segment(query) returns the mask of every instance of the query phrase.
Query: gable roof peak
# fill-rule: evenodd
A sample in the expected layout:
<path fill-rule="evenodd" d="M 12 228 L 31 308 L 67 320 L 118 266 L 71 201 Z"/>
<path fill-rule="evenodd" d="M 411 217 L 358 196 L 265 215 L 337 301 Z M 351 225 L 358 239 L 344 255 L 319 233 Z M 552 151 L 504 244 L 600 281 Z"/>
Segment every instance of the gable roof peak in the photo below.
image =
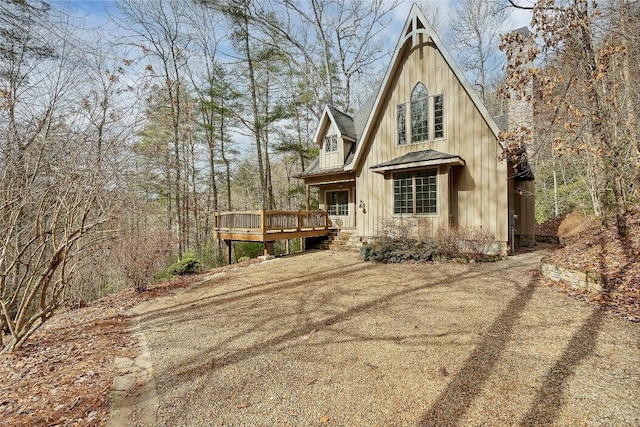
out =
<path fill-rule="evenodd" d="M 321 122 L 327 116 L 331 122 L 335 124 L 341 137 L 349 140 L 356 141 L 356 132 L 353 117 L 328 104 L 326 104 L 320 119 Z M 318 140 L 320 130 L 322 126 L 319 124 L 314 140 L 319 144 L 322 142 Z"/>
<path fill-rule="evenodd" d="M 344 167 L 348 171 L 356 169 L 363 156 L 364 151 L 365 139 L 374 127 L 372 123 L 379 110 L 385 94 L 389 90 L 391 77 L 398 66 L 404 46 L 408 43 L 414 44 L 418 42 L 418 34 L 425 34 L 440 53 L 447 64 L 457 78 L 497 139 L 500 130 L 486 108 L 479 96 L 473 88 L 446 48 L 443 43 L 418 6 L 414 2 L 408 15 L 390 63 L 388 67 L 363 131 L 352 162 Z"/>
<path fill-rule="evenodd" d="M 327 105 L 327 108 L 331 110 L 331 112 L 335 115 L 345 116 L 347 118 L 352 119 L 352 117 L 351 115 L 340 110 L 335 107 L 331 106 L 332 105 Z"/>

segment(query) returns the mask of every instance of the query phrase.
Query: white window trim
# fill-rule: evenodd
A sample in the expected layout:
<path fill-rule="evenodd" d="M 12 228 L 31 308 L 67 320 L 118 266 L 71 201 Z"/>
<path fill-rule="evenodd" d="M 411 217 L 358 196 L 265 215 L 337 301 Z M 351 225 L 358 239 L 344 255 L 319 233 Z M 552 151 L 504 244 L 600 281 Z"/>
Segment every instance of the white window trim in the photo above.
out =
<path fill-rule="evenodd" d="M 446 140 L 447 136 L 446 128 L 447 120 L 446 108 L 447 98 L 444 91 L 428 96 L 428 126 L 429 134 L 427 139 L 416 142 L 412 142 L 411 113 L 411 101 L 402 102 L 396 105 L 395 116 L 396 131 L 395 136 L 395 143 L 396 147 L 403 147 L 439 141 Z M 435 137 L 435 97 L 442 96 L 443 98 L 443 106 L 442 110 L 443 114 L 443 136 L 439 137 Z M 398 119 L 398 106 L 405 105 L 405 144 L 400 144 L 399 136 L 400 130 Z"/>
<path fill-rule="evenodd" d="M 336 134 L 332 134 L 330 135 L 326 135 L 324 138 L 324 152 L 327 153 L 336 153 L 339 151 L 338 146 L 338 135 Z M 335 149 L 329 150 L 327 149 L 329 146 L 331 139 L 331 138 L 335 138 Z"/>
<path fill-rule="evenodd" d="M 325 206 L 327 213 L 329 213 L 329 209 L 328 198 L 329 193 L 346 192 L 347 194 L 347 213 L 343 215 L 341 214 L 328 214 L 332 216 L 347 217 L 350 215 L 350 209 L 351 191 L 348 189 L 335 189 L 333 190 L 326 190 L 325 193 Z"/>

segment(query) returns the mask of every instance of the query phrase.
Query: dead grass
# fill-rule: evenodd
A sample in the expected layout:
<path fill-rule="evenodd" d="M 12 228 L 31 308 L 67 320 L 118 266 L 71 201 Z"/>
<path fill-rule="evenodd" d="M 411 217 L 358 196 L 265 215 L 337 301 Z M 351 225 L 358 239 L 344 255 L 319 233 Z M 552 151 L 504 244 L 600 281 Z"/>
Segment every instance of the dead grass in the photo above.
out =
<path fill-rule="evenodd" d="M 493 264 L 379 265 L 360 261 L 353 252 L 314 252 L 253 265 L 254 261 L 207 273 L 208 281 L 197 284 L 203 276 L 162 284 L 141 295 L 129 291 L 62 314 L 47 324 L 21 352 L 0 356 L 0 426 L 104 425 L 109 418 L 109 390 L 114 376 L 113 361 L 116 354 L 132 357 L 137 350 L 127 332 L 131 321 L 139 322 L 151 350 L 161 407 L 155 425 L 476 425 L 636 425 L 640 423 L 638 355 L 640 350 L 639 325 L 614 319 L 536 284 L 539 256 L 533 252 Z"/>

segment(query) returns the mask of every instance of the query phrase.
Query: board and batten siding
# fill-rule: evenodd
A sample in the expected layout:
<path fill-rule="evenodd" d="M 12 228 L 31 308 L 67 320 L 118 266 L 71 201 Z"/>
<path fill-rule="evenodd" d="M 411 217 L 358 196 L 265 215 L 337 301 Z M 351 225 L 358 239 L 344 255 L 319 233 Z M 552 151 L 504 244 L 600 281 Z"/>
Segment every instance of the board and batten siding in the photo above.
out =
<path fill-rule="evenodd" d="M 497 160 L 500 150 L 495 136 L 463 86 L 434 45 L 426 40 L 426 36 L 420 35 L 421 39 L 416 47 L 409 48 L 410 41 L 403 47 L 395 71 L 390 75 L 386 92 L 381 95 L 378 116 L 374 118 L 369 140 L 363 142 L 363 161 L 356 171 L 357 198 L 366 204 L 366 212 L 357 211 L 357 228 L 360 236 L 371 237 L 378 235 L 381 225 L 390 220 L 412 224 L 418 237 L 432 236 L 439 227 L 447 227 L 450 222 L 460 227 L 480 227 L 494 235 L 497 240 L 506 242 L 508 238 L 508 197 L 507 164 Z M 434 215 L 393 215 L 393 182 L 391 174 L 384 175 L 371 172 L 369 168 L 411 152 L 429 149 L 460 156 L 466 163 L 465 167 L 444 165 L 438 166 L 438 213 Z M 444 94 L 444 138 L 401 146 L 397 146 L 397 105 L 410 101 L 410 96 L 415 84 L 420 81 L 426 85 L 429 95 Z M 449 194 L 458 198 L 452 202 L 451 221 L 449 217 Z M 410 118 L 408 114 L 406 126 L 410 126 Z M 449 192 L 449 182 L 455 187 Z M 453 174 L 451 181 L 448 174 Z"/>
<path fill-rule="evenodd" d="M 319 134 L 317 143 L 319 144 L 320 149 L 319 168 L 334 168 L 343 166 L 345 157 L 345 145 L 343 140 L 340 136 L 338 128 L 331 120 L 327 120 L 323 130 Z M 337 135 L 337 151 L 326 153 L 324 145 L 324 138 L 331 135 Z"/>

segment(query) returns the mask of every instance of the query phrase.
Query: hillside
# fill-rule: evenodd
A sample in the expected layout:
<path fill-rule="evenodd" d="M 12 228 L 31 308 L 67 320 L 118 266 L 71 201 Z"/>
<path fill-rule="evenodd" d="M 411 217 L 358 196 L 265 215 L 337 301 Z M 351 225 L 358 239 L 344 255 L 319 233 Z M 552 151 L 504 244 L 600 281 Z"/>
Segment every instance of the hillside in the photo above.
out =
<path fill-rule="evenodd" d="M 136 343 L 132 341 L 128 326 L 129 316 L 124 314 L 127 309 L 143 301 L 165 294 L 168 290 L 186 285 L 196 280 L 199 276 L 191 276 L 185 279 L 177 279 L 153 286 L 145 294 L 128 290 L 103 298 L 87 306 L 67 310 L 55 316 L 38 330 L 22 348 L 12 353 L 0 354 L 0 426 L 24 427 L 57 425 L 74 426 L 104 426 L 109 418 L 111 386 L 116 373 L 113 362 L 115 355 L 133 357 L 137 351 Z"/>
<path fill-rule="evenodd" d="M 614 224 L 604 228 L 596 218 L 575 212 L 540 225 L 537 234 L 557 235 L 566 246 L 553 252 L 547 259 L 548 262 L 568 268 L 601 274 L 607 284 L 607 289 L 597 294 L 588 294 L 548 281 L 544 282 L 560 287 L 575 296 L 592 302 L 633 321 L 640 321 L 640 212 L 635 211 L 628 216 L 628 237 L 624 239 L 619 238 Z"/>

